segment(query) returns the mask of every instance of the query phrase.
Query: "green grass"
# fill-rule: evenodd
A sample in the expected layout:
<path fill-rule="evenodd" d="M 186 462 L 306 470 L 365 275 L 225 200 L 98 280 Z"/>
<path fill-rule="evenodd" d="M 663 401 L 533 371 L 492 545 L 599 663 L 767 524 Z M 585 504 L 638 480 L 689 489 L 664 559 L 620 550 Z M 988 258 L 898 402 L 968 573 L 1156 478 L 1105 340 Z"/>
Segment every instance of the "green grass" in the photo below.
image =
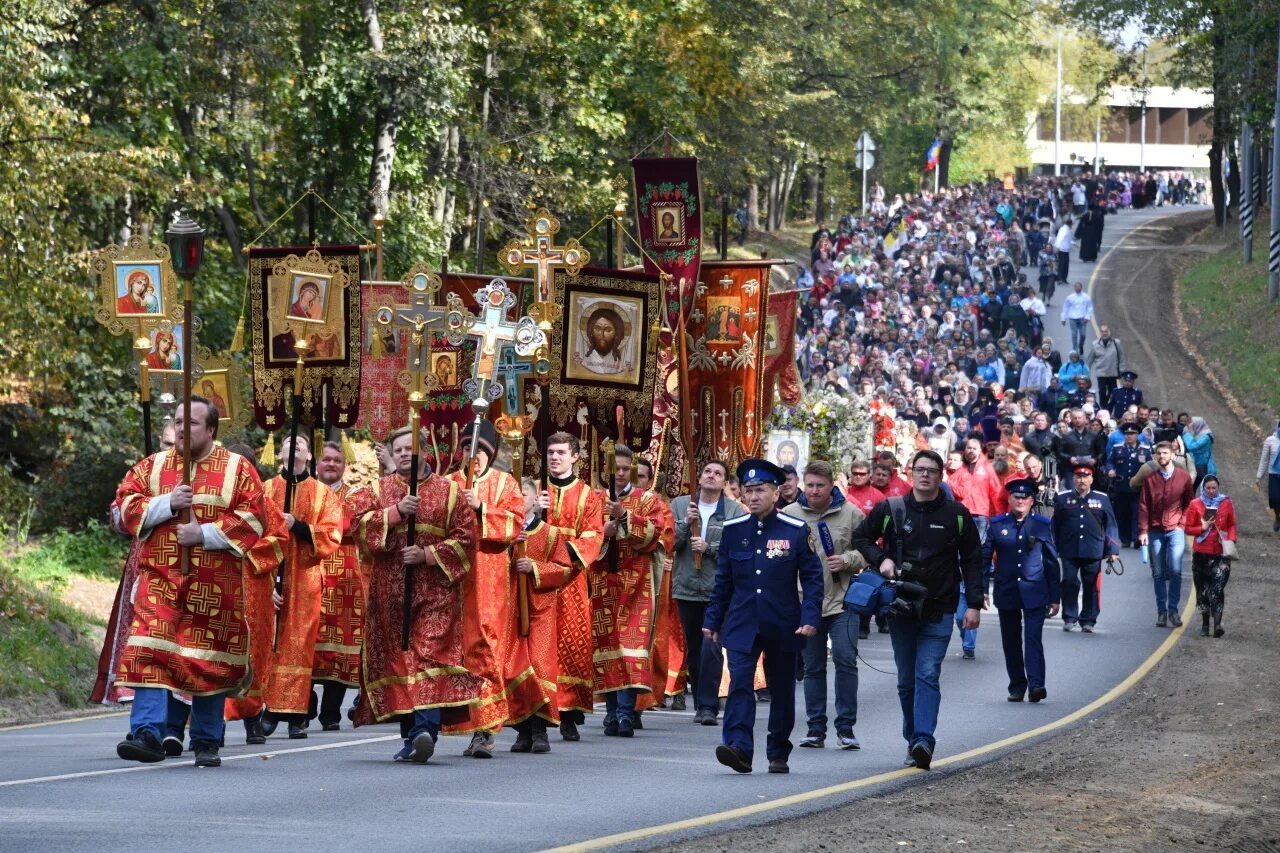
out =
<path fill-rule="evenodd" d="M 97 648 L 92 638 L 90 620 L 49 593 L 19 578 L 10 565 L 0 564 L 0 721 L 13 715 L 12 706 L 48 705 L 51 700 L 64 707 L 84 707 L 96 673 Z"/>
<path fill-rule="evenodd" d="M 63 589 L 72 574 L 106 580 L 115 580 L 119 578 L 129 541 L 113 533 L 109 529 L 95 521 L 91 521 L 86 529 L 78 531 L 57 530 L 35 545 L 21 548 L 11 562 L 17 578 L 55 593 Z"/>
<path fill-rule="evenodd" d="M 1254 262 L 1247 267 L 1242 264 L 1240 247 L 1237 243 L 1187 269 L 1180 278 L 1178 291 L 1186 322 L 1197 347 L 1257 422 L 1266 428 L 1280 411 L 1280 320 L 1280 300 L 1273 302 L 1267 299 L 1266 227 L 1259 238 L 1255 232 Z M 1208 229 L 1201 240 L 1220 239 L 1220 231 Z"/>

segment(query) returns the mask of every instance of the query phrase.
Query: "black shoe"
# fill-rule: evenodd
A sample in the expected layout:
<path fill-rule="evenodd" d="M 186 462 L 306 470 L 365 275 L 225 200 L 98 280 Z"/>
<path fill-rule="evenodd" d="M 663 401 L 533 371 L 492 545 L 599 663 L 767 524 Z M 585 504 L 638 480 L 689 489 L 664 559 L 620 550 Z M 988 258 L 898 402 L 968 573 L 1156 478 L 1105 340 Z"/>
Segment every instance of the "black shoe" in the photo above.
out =
<path fill-rule="evenodd" d="M 642 721 L 642 713 L 637 711 L 631 721 L 634 730 L 643 730 L 644 728 Z M 628 734 L 623 736 L 629 736 Z"/>
<path fill-rule="evenodd" d="M 887 624 L 878 625 L 878 633 L 885 634 L 889 633 L 889 628 Z"/>
<path fill-rule="evenodd" d="M 1094 627 L 1092 624 L 1088 624 L 1080 623 L 1080 630 L 1084 633 L 1090 633 L 1090 634 L 1094 632 Z"/>
<path fill-rule="evenodd" d="M 913 767 L 917 766 L 915 758 L 908 752 L 903 762 L 903 767 Z"/>
<path fill-rule="evenodd" d="M 517 730 L 517 737 L 510 750 L 515 753 L 531 753 L 533 744 L 531 726 L 528 722 L 522 724 Z"/>
<path fill-rule="evenodd" d="M 581 739 L 576 723 L 571 720 L 566 719 L 562 719 L 559 729 L 563 740 L 575 742 L 580 741 Z"/>
<path fill-rule="evenodd" d="M 1171 627 L 1180 627 L 1184 624 L 1178 612 L 1174 611 L 1169 611 L 1169 623 Z"/>
<path fill-rule="evenodd" d="M 346 716 L 349 721 L 354 721 L 355 711 L 355 704 L 348 708 L 346 712 Z"/>
<path fill-rule="evenodd" d="M 932 749 L 925 742 L 921 741 L 911 747 L 910 754 L 914 760 L 917 767 L 924 770 L 930 769 L 932 754 Z"/>
<path fill-rule="evenodd" d="M 1157 618 L 1156 627 L 1160 627 L 1162 628 L 1167 627 L 1167 615 L 1164 613 L 1160 613 Z"/>
<path fill-rule="evenodd" d="M 963 649 L 962 658 L 966 660 L 971 660 L 975 659 L 976 655 L 975 650 L 971 649 Z"/>
<path fill-rule="evenodd" d="M 681 693 L 672 697 L 670 708 L 674 711 L 685 711 L 687 708 L 685 694 Z"/>
<path fill-rule="evenodd" d="M 715 755 L 719 763 L 732 769 L 739 773 L 750 773 L 752 769 L 750 760 L 737 748 L 722 744 L 716 747 Z"/>
<path fill-rule="evenodd" d="M 1018 693 L 1010 692 L 1007 697 L 1007 702 L 1015 702 L 1020 703 L 1024 701 L 1024 694 L 1019 692 Z"/>
<path fill-rule="evenodd" d="M 1225 630 L 1223 629 L 1220 616 L 1215 617 L 1213 635 L 1216 638 L 1220 638 L 1224 636 Z"/>
<path fill-rule="evenodd" d="M 266 743 L 266 739 L 261 718 L 256 716 L 244 720 L 246 745 L 261 745 Z"/>
<path fill-rule="evenodd" d="M 1033 703 L 1037 703 L 1048 697 L 1047 696 L 1047 689 L 1043 687 L 1030 688 L 1029 695 L 1029 700 Z"/>
<path fill-rule="evenodd" d="M 604 721 L 603 731 L 604 735 L 610 737 L 615 737 L 619 735 L 619 722 L 615 719 L 608 719 Z"/>
<path fill-rule="evenodd" d="M 306 727 L 304 723 L 288 723 L 288 735 L 289 739 L 305 739 L 309 736 L 306 731 Z"/>
<path fill-rule="evenodd" d="M 322 723 L 322 730 L 326 732 L 339 731 L 341 727 L 339 723 L 335 722 L 329 723 Z"/>
<path fill-rule="evenodd" d="M 162 741 L 162 746 L 164 750 L 166 757 L 180 757 L 183 751 L 183 744 L 181 738 L 174 736 L 166 736 Z"/>
<path fill-rule="evenodd" d="M 697 711 L 694 718 L 695 723 L 705 726 L 714 726 L 718 724 L 717 715 L 715 712 L 704 708 Z"/>
<path fill-rule="evenodd" d="M 771 701 L 771 696 L 769 690 L 767 689 L 761 689 L 756 691 L 756 696 L 757 702 L 763 703 L 767 703 Z"/>
<path fill-rule="evenodd" d="M 869 639 L 870 634 L 868 630 L 860 630 L 858 636 L 859 639 L 862 640 Z"/>
<path fill-rule="evenodd" d="M 768 772 L 772 774 L 789 774 L 789 768 L 786 760 L 780 759 L 770 759 L 768 765 Z"/>
<path fill-rule="evenodd" d="M 212 742 L 198 742 L 193 745 L 193 750 L 195 754 L 195 767 L 219 767 L 222 763 L 218 753 L 218 746 Z"/>
<path fill-rule="evenodd" d="M 535 717 L 532 723 L 532 733 L 531 752 L 537 754 L 544 754 L 549 753 L 551 749 L 547 735 L 546 725 L 545 721 Z"/>
<path fill-rule="evenodd" d="M 435 749 L 435 741 L 429 733 L 424 732 L 414 738 L 411 745 L 411 750 L 408 756 L 408 760 L 414 763 L 423 764 L 427 763 L 434 753 Z"/>
<path fill-rule="evenodd" d="M 117 755 L 122 759 L 150 763 L 163 761 L 167 755 L 161 743 L 154 735 L 147 731 L 143 731 L 138 735 L 120 742 L 117 746 Z"/>
<path fill-rule="evenodd" d="M 617 721 L 616 732 L 617 736 L 625 738 L 633 737 L 636 729 L 641 728 L 638 718 L 634 720 L 628 718 Z"/>
<path fill-rule="evenodd" d="M 1210 625 L 1207 617 L 1202 623 L 1200 634 L 1205 637 L 1210 636 Z"/>

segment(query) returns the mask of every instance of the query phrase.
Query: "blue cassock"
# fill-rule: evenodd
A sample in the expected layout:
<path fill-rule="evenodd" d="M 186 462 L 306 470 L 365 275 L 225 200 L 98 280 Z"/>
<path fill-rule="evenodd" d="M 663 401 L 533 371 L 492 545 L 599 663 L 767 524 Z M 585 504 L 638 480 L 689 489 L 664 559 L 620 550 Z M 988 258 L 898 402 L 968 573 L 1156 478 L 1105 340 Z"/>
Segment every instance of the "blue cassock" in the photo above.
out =
<path fill-rule="evenodd" d="M 753 755 L 755 710 L 754 671 L 763 652 L 765 676 L 772 697 L 769 709 L 767 753 L 768 759 L 787 759 L 792 747 L 789 737 L 795 724 L 795 657 L 806 639 L 794 632 L 803 625 L 820 627 L 823 592 L 822 566 L 814 550 L 806 522 L 773 511 L 761 520 L 750 514 L 725 522 L 718 557 L 716 577 L 704 619 L 704 628 L 719 633 L 719 640 L 727 652 L 731 684 L 724 711 L 721 741 L 742 751 L 749 759 Z"/>
<path fill-rule="evenodd" d="M 1009 513 L 991 519 L 987 540 L 984 546 L 983 562 L 992 591 L 992 602 L 997 609 L 1025 609 L 1042 608 L 1060 600 L 1061 569 L 1053 539 L 1050 519 L 1031 512 L 1019 523 Z"/>

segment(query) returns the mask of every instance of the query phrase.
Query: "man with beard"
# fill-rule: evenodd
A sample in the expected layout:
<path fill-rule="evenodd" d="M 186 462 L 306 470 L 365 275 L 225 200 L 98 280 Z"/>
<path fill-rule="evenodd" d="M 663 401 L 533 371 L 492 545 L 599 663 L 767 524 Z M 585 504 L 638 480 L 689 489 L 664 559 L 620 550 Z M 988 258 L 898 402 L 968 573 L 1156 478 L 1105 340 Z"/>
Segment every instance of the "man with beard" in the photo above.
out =
<path fill-rule="evenodd" d="M 472 568 L 468 554 L 477 537 L 475 511 L 462 500 L 455 482 L 433 473 L 421 459 L 417 495 L 409 495 L 409 479 L 413 469 L 412 437 L 409 426 L 393 431 L 388 441 L 396 472 L 383 477 L 355 504 L 361 539 L 373 556 L 361 677 L 361 694 L 355 717 L 356 726 L 398 720 L 403 746 L 393 760 L 425 764 L 432 757 L 442 722 L 461 722 L 469 704 L 482 690 L 482 680 L 463 667 L 461 578 Z M 408 649 L 402 649 L 405 582 L 411 581 Z M 410 540 L 408 529 L 412 519 L 415 536 Z"/>
<path fill-rule="evenodd" d="M 616 470 L 614 486 L 618 499 L 605 501 L 603 526 L 604 548 L 588 574 L 592 616 L 594 692 L 604 694 L 606 702 L 605 736 L 630 737 L 634 735 L 637 693 L 650 690 L 653 677 L 650 653 L 653 645 L 654 592 L 655 570 L 660 570 L 665 553 L 670 553 L 674 534 L 671 514 L 654 493 L 637 491 L 630 482 L 634 454 L 626 445 L 616 446 Z M 608 552 L 616 547 L 616 572 Z"/>
<path fill-rule="evenodd" d="M 583 368 L 593 373 L 604 375 L 616 375 L 629 372 L 632 368 L 631 361 L 623 358 L 625 339 L 625 326 L 619 313 L 612 307 L 603 306 L 595 308 L 588 318 L 586 326 L 587 341 L 591 350 L 584 356 L 579 357 Z"/>
<path fill-rule="evenodd" d="M 132 468 L 119 487 L 113 509 L 119 528 L 143 541 L 130 636 L 116 670 L 116 684 L 136 691 L 130 715 L 130 738 L 117 745 L 119 758 L 144 762 L 162 761 L 167 754 L 159 739 L 167 721 L 168 690 L 192 695 L 192 742 L 197 766 L 220 766 L 218 752 L 224 729 L 222 710 L 225 694 L 241 688 L 249 678 L 249 627 L 245 617 L 243 587 L 245 556 L 262 535 L 263 497 L 261 484 L 248 461 L 216 444 L 218 414 L 203 397 L 190 398 L 190 424 L 180 406 L 174 421 L 177 442 L 190 441 L 191 484 L 183 484 L 183 459 L 176 449 L 147 457 Z M 214 499 L 192 500 L 197 493 Z"/>

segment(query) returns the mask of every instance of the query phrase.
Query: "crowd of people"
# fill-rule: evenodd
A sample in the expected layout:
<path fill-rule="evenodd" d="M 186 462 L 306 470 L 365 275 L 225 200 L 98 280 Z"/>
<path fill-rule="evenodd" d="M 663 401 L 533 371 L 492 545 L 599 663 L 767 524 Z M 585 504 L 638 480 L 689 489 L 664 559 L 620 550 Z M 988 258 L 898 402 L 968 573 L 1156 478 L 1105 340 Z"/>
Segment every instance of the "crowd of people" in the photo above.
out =
<path fill-rule="evenodd" d="M 579 439 L 559 432 L 546 441 L 543 483 L 513 477 L 493 425 L 482 421 L 459 438 L 475 460 L 443 474 L 414 459 L 409 428 L 394 432 L 381 450 L 383 476 L 369 488 L 345 484 L 342 446 L 294 440 L 279 471 L 261 475 L 248 448 L 217 443 L 217 408 L 198 396 L 166 441 L 190 439 L 195 468 L 191 485 L 181 485 L 182 455 L 171 447 L 138 463 L 119 488 L 112 521 L 133 543 L 103 655 L 95 700 L 132 699 L 130 734 L 116 749 L 121 758 L 148 762 L 182 754 L 187 723 L 198 766 L 218 766 L 226 720 L 243 720 L 246 743 L 263 744 L 283 724 L 290 739 L 340 728 L 346 692 L 356 688 L 355 725 L 398 722 L 403 741 L 395 760 L 427 764 L 442 733 L 470 736 L 463 755 L 490 759 L 499 730 L 514 729 L 513 753 L 547 754 L 553 729 L 570 744 L 601 700 L 604 736 L 634 738 L 648 708 L 694 705 L 693 723 L 722 728 L 716 760 L 741 773 L 753 769 L 755 703 L 769 696 L 768 772 L 788 773 L 797 681 L 803 681 L 806 733 L 799 746 L 857 750 L 858 645 L 876 629 L 891 636 L 908 764 L 927 770 L 934 754 L 941 668 L 955 626 L 964 659 L 974 659 L 982 611 L 995 605 L 1009 677 L 1007 700 L 1039 702 L 1048 696 L 1041 632 L 1046 619 L 1060 617 L 1063 631 L 1092 633 L 1099 619 L 1101 576 L 1127 546 L 1150 554 L 1157 626 L 1180 626 L 1183 552 L 1189 541 L 1203 633 L 1222 637 L 1223 602 L 1236 538 L 1235 512 L 1216 474 L 1213 433 L 1204 419 L 1147 402 L 1120 342 L 1104 324 L 1093 339 L 1094 305 L 1080 283 L 1067 277 L 1072 249 L 1097 252 L 1112 180 L 1037 179 L 1018 189 L 963 189 L 903 198 L 815 233 L 797 334 L 800 365 L 808 385 L 858 397 L 874 417 L 873 453 L 842 470 L 815 458 L 801 469 L 749 458 L 732 471 L 720 460 L 703 460 L 692 492 L 669 501 L 655 489 L 652 461 L 618 445 L 612 482 L 583 482 Z M 1073 339 L 1065 357 L 1044 328 L 1055 290 L 1027 284 L 1051 253 L 1053 282 L 1071 285 L 1058 310 Z M 854 586 L 892 579 L 878 606 L 850 607 Z M 1280 428 L 1260 471 L 1280 484 Z M 834 715 L 828 716 L 827 660 L 834 665 Z"/>

